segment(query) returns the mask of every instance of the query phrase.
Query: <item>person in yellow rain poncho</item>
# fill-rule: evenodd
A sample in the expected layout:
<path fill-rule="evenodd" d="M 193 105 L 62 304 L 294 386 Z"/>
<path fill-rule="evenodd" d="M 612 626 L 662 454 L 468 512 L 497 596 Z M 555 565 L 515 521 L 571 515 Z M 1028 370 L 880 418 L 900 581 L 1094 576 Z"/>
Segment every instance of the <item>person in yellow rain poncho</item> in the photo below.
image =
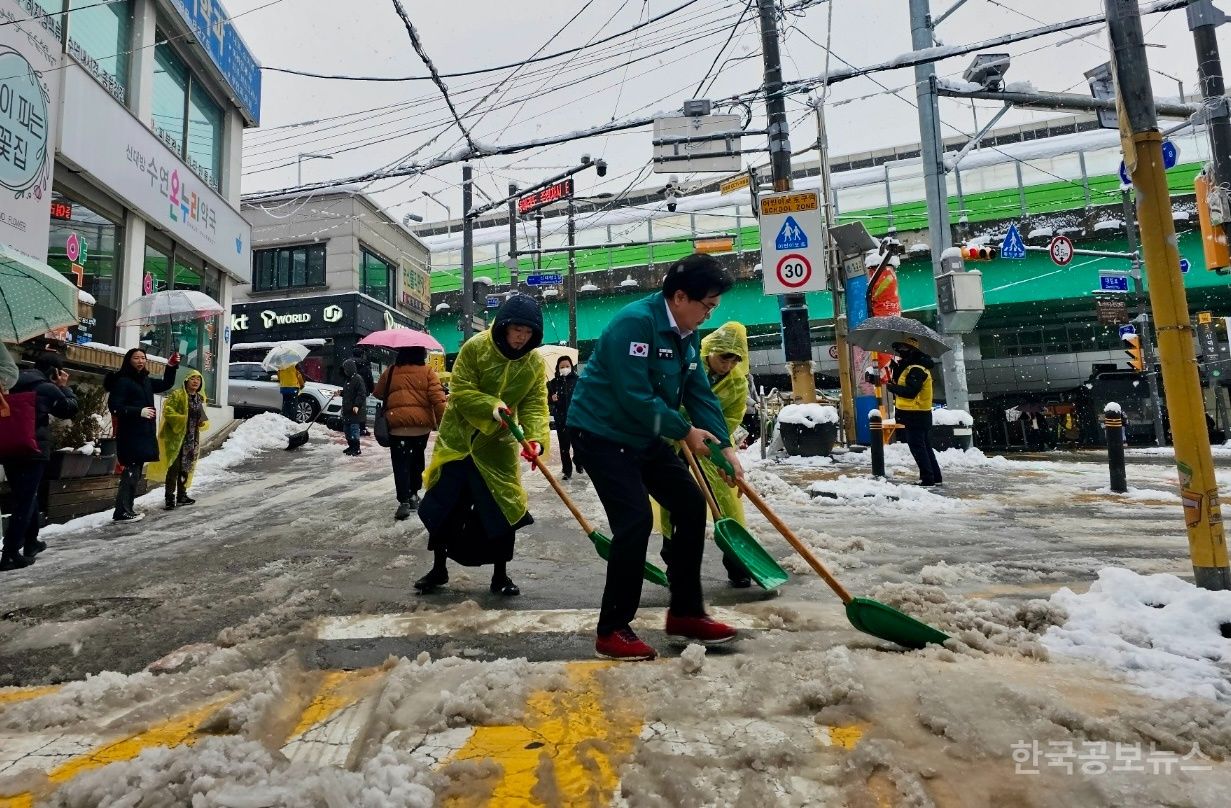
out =
<path fill-rule="evenodd" d="M 450 377 L 450 393 L 425 481 L 425 492 L 418 513 L 429 534 L 429 548 L 434 554 L 434 567 L 413 586 L 425 594 L 448 582 L 447 557 L 465 566 L 494 565 L 490 591 L 510 597 L 521 593 L 507 574 L 506 563 L 512 559 L 516 530 L 533 523 L 520 479 L 519 445 L 502 423 L 501 412 L 506 411 L 521 425 L 534 450 L 541 456 L 548 442 L 549 424 L 544 362 L 533 350 L 543 342 L 543 319 L 538 303 L 527 295 L 514 295 L 497 311 L 491 328 L 469 339 L 460 350 Z"/>
<path fill-rule="evenodd" d="M 701 352 L 711 387 L 718 399 L 729 432 L 734 435 L 745 415 L 747 406 L 748 377 L 750 370 L 746 327 L 737 321 L 729 321 L 701 340 Z M 709 458 L 698 456 L 698 460 L 723 517 L 734 519 L 742 525 L 746 525 L 744 508 L 737 489 L 731 488 L 719 475 L 717 468 Z M 734 557 L 724 553 L 723 560 L 731 587 L 746 588 L 751 586 L 751 577 L 740 561 Z M 654 507 L 656 519 L 665 541 L 662 556 L 669 564 L 669 542 L 672 532 L 670 518 L 655 502 Z"/>
<path fill-rule="evenodd" d="M 201 433 L 209 428 L 206 407 L 207 400 L 202 388 L 203 376 L 195 370 L 190 370 L 180 386 L 169 393 L 163 402 L 161 422 L 158 429 L 159 459 L 146 467 L 147 477 L 153 482 L 163 482 L 165 486 L 165 509 L 170 510 L 195 503 L 188 493 L 197 460 Z"/>

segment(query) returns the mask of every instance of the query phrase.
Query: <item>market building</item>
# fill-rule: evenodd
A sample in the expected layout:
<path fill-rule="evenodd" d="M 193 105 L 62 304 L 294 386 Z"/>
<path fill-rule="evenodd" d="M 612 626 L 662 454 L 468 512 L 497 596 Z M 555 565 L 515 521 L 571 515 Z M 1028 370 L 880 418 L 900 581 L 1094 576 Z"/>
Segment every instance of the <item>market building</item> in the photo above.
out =
<path fill-rule="evenodd" d="M 312 351 L 304 363 L 305 374 L 314 381 L 341 382 L 341 365 L 363 337 L 377 330 L 400 328 L 425 329 L 430 298 L 430 252 L 421 241 L 358 188 L 345 187 L 307 195 L 292 195 L 243 204 L 243 211 L 252 227 L 253 251 L 252 284 L 236 291 L 229 323 L 235 361 L 259 359 L 271 344 L 286 340 L 308 340 Z M 370 358 L 378 369 L 388 357 L 375 350 Z"/>
<path fill-rule="evenodd" d="M 243 129 L 259 123 L 261 88 L 259 67 L 218 0 L 121 0 L 84 6 L 72 0 L 0 0 L 0 37 L 10 50 L 0 55 L 0 94 L 14 99 L 12 109 L 0 102 L 0 181 L 13 194 L 0 205 L 0 240 L 13 252 L 50 265 L 72 280 L 81 289 L 81 320 L 77 327 L 50 335 L 62 339 L 70 368 L 85 374 L 117 367 L 123 350 L 140 344 L 156 357 L 180 351 L 185 365 L 201 371 L 210 401 L 225 408 L 227 348 L 222 318 L 142 329 L 116 322 L 125 306 L 148 292 L 194 288 L 228 308 L 234 286 L 251 282 L 251 229 L 238 210 Z M 209 419 L 222 427 L 230 414 Z"/>

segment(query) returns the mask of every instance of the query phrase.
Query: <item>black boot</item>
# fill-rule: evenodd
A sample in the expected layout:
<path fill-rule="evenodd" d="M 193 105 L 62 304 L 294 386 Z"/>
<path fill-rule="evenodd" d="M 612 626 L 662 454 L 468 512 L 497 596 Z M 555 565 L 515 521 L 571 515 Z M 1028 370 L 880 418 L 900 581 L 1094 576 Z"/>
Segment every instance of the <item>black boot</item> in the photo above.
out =
<path fill-rule="evenodd" d="M 188 496 L 186 492 L 178 495 L 176 499 L 176 504 L 179 506 L 183 506 L 195 504 L 196 500 Z"/>
<path fill-rule="evenodd" d="M 27 540 L 22 554 L 29 559 L 34 559 L 40 553 L 47 549 L 47 544 L 37 539 Z"/>
<path fill-rule="evenodd" d="M 176 502 L 174 498 L 166 497 L 165 502 L 164 509 L 169 511 L 174 510 L 176 506 Z"/>
<path fill-rule="evenodd" d="M 408 519 L 413 509 L 409 500 L 399 502 L 399 505 L 395 513 L 395 520 L 403 520 Z"/>
<path fill-rule="evenodd" d="M 494 594 L 498 594 L 506 597 L 510 597 L 520 595 L 520 589 L 506 574 L 498 578 L 493 576 L 490 586 L 490 591 Z"/>
<path fill-rule="evenodd" d="M 447 568 L 434 566 L 429 572 L 414 583 L 414 588 L 422 594 L 428 594 L 444 584 L 448 583 L 449 578 Z"/>
<path fill-rule="evenodd" d="M 0 571 L 8 571 L 25 568 L 34 563 L 33 558 L 26 558 L 16 551 L 4 551 L 0 558 Z"/>

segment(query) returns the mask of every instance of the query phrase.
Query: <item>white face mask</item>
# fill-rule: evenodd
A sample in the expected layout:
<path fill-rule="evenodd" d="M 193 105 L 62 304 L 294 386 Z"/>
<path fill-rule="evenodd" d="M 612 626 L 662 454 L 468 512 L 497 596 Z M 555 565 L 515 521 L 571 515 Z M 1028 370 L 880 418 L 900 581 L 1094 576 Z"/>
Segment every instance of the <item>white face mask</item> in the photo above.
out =
<path fill-rule="evenodd" d="M 559 369 L 560 376 L 566 376 L 571 374 L 572 370 L 571 366 L 564 366 Z"/>

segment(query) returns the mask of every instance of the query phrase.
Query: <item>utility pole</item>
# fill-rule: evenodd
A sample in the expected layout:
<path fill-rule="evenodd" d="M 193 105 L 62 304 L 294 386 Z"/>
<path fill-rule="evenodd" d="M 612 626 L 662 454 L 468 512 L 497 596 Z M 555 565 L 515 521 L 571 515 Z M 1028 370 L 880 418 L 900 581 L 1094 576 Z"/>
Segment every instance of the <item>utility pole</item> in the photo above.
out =
<path fill-rule="evenodd" d="M 462 211 L 463 233 L 462 260 L 462 317 L 461 330 L 463 343 L 471 336 L 474 311 L 473 288 L 473 221 L 470 213 L 472 205 L 472 166 L 468 162 L 463 164 L 462 179 Z"/>
<path fill-rule="evenodd" d="M 848 444 L 855 443 L 856 423 L 854 407 L 854 387 L 851 369 L 851 354 L 846 340 L 847 322 L 843 309 L 840 275 L 842 271 L 841 262 L 831 236 L 834 225 L 834 201 L 828 157 L 828 145 L 826 121 L 822 104 L 818 101 L 815 107 L 818 133 L 818 150 L 821 171 L 827 267 L 833 308 L 835 336 L 835 348 L 838 355 L 841 403 L 841 414 L 845 439 Z"/>
<path fill-rule="evenodd" d="M 1149 299 L 1144 293 L 1144 282 L 1140 257 L 1138 251 L 1138 242 L 1136 212 L 1129 189 L 1122 189 L 1122 206 L 1125 223 L 1125 231 L 1129 252 L 1133 254 L 1131 275 L 1134 285 L 1135 306 L 1138 310 L 1136 321 L 1139 325 L 1139 336 L 1148 387 L 1150 395 L 1156 446 L 1166 446 L 1166 436 L 1162 418 L 1162 407 L 1159 395 L 1158 380 L 1155 370 L 1155 355 L 1149 311 Z"/>
<path fill-rule="evenodd" d="M 943 140 L 941 136 L 936 77 L 934 63 L 915 65 L 916 90 L 925 196 L 927 204 L 929 237 L 934 278 L 939 278 L 944 272 L 941 256 L 947 248 L 953 246 L 948 207 L 947 185 L 943 163 Z M 959 334 L 947 335 L 946 341 L 952 349 L 942 357 L 946 403 L 949 408 L 969 411 L 963 337 Z M 929 0 L 909 0 L 912 48 L 918 50 L 934 47 L 933 25 L 930 13 Z M 946 334 L 942 317 L 939 322 L 941 334 Z"/>
<path fill-rule="evenodd" d="M 515 197 L 518 192 L 518 186 L 514 183 L 509 183 L 508 187 L 509 193 L 508 209 L 509 223 L 509 247 L 507 267 L 510 273 L 510 293 L 515 295 L 518 291 L 519 273 L 517 242 L 517 219 L 518 203 Z"/>
<path fill-rule="evenodd" d="M 542 267 L 542 230 L 543 218 L 542 210 L 535 211 L 536 241 L 535 246 L 536 250 L 535 261 L 535 267 L 537 271 L 541 271 Z"/>
<path fill-rule="evenodd" d="M 567 286 L 569 317 L 569 347 L 576 349 L 578 345 L 577 310 L 577 296 L 575 246 L 575 204 L 573 196 L 569 195 L 567 202 L 568 277 Z"/>
<path fill-rule="evenodd" d="M 764 67 L 764 85 L 768 122 L 768 136 L 773 186 L 776 192 L 789 191 L 792 186 L 789 129 L 785 107 L 785 97 L 782 91 L 782 74 L 775 0 L 758 0 Z M 816 401 L 815 380 L 813 374 L 808 311 L 805 295 L 798 293 L 779 296 L 784 354 L 790 370 L 793 398 L 799 402 L 812 403 Z"/>
<path fill-rule="evenodd" d="M 1231 590 L 1231 572 L 1212 456 L 1204 418 L 1204 403 L 1198 377 L 1193 332 L 1180 268 L 1175 232 L 1162 155 L 1162 136 L 1158 128 L 1137 0 L 1105 0 L 1117 85 L 1122 106 L 1120 114 L 1123 154 L 1137 192 L 1142 248 L 1153 312 L 1158 324 L 1158 345 L 1190 551 L 1196 585 L 1211 590 Z"/>
<path fill-rule="evenodd" d="M 1188 26 L 1193 35 L 1207 128 L 1211 143 L 1211 155 L 1216 183 L 1220 192 L 1225 195 L 1231 187 L 1231 114 L 1229 114 L 1216 31 L 1217 26 L 1226 21 L 1226 16 L 1212 4 L 1212 0 L 1196 0 L 1186 7 Z M 1231 219 L 1223 223 L 1224 230 L 1231 239 Z"/>

